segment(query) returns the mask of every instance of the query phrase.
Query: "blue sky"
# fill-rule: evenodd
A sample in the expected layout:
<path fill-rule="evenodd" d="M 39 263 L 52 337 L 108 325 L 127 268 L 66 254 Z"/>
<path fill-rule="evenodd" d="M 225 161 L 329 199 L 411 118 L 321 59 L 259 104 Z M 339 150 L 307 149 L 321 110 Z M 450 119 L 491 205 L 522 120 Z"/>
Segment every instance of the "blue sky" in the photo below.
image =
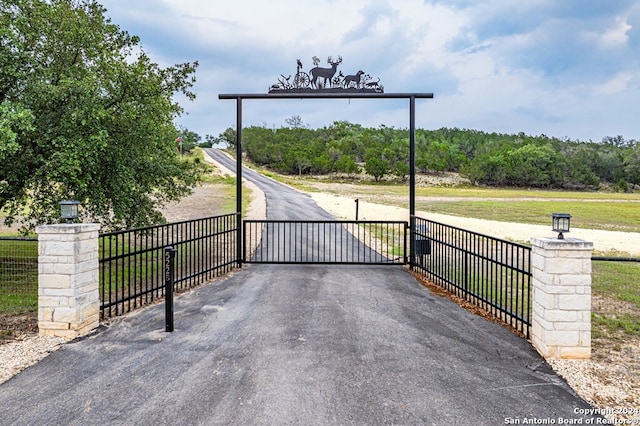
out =
<path fill-rule="evenodd" d="M 176 123 L 202 135 L 216 135 L 235 124 L 235 101 L 218 99 L 219 93 L 266 93 L 281 75 L 296 74 L 296 60 L 300 58 L 306 71 L 313 67 L 312 58 L 343 57 L 338 69 L 349 75 L 362 70 L 379 80 L 386 92 L 434 92 L 434 100 L 417 100 L 416 125 L 421 128 L 459 127 L 490 132 L 540 134 L 575 140 L 599 141 L 606 136 L 624 135 L 625 139 L 640 139 L 640 3 L 634 0 L 320 0 L 238 0 L 230 1 L 190 0 L 98 0 L 108 9 L 107 15 L 124 30 L 141 37 L 141 45 L 160 66 L 199 60 L 195 102 L 179 100 L 187 112 Z M 285 119 L 298 114 L 309 127 L 324 127 L 339 119 L 366 126 L 408 128 L 408 103 L 400 100 L 246 100 L 242 119 L 245 125 L 286 126 Z"/>

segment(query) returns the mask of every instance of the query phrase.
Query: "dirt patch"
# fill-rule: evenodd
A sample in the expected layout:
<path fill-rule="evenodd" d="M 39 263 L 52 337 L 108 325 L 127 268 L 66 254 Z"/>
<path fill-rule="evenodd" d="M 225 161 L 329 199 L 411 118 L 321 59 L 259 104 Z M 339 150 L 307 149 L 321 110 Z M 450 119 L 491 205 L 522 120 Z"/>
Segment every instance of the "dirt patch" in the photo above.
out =
<path fill-rule="evenodd" d="M 26 336 L 32 336 L 38 333 L 38 328 L 37 313 L 29 313 L 20 315 L 0 317 L 0 345 L 14 340 L 18 340 Z"/>
<path fill-rule="evenodd" d="M 616 314 L 620 315 L 627 314 L 640 314 L 640 313 L 633 303 L 620 300 L 615 300 L 610 298 L 597 295 L 592 295 L 592 308 L 595 313 L 602 314 Z"/>
<path fill-rule="evenodd" d="M 1 214 L 0 215 L 0 235 L 15 235 L 19 233 L 20 231 L 20 225 L 15 223 L 11 226 L 7 226 L 4 222 L 5 216 Z"/>
<path fill-rule="evenodd" d="M 192 194 L 178 201 L 166 205 L 161 210 L 167 222 L 175 222 L 213 216 L 223 214 L 224 206 L 230 202 L 230 199 L 220 195 L 225 193 L 226 188 L 222 185 L 218 184 L 203 183 L 194 188 Z M 236 198 L 230 198 L 233 202 Z"/>

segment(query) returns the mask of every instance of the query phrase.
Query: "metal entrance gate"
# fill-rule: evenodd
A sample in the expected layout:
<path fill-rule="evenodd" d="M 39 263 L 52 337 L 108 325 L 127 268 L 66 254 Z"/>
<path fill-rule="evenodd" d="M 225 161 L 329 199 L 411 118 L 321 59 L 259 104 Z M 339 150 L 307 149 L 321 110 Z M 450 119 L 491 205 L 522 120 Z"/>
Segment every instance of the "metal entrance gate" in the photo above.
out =
<path fill-rule="evenodd" d="M 407 240 L 409 225 L 404 221 L 340 221 L 318 220 L 313 221 L 291 220 L 244 220 L 243 225 L 243 262 L 250 263 L 301 264 L 397 264 L 407 264 Z"/>

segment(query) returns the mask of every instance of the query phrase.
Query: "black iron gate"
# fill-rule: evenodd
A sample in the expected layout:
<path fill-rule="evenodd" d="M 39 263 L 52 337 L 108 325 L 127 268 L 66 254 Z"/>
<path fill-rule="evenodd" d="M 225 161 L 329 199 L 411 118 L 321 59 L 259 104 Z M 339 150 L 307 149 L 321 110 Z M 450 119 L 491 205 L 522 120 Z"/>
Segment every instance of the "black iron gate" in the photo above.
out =
<path fill-rule="evenodd" d="M 243 263 L 310 264 L 407 264 L 407 247 L 408 223 L 404 221 L 344 221 L 322 220 L 309 221 L 297 220 L 244 220 L 243 225 Z"/>

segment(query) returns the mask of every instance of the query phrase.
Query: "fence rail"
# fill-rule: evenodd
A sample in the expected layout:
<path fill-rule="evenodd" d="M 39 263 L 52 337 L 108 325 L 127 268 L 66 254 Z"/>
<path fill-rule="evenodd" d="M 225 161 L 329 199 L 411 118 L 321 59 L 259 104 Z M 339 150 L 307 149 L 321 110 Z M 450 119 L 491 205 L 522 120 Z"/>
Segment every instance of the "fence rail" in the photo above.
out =
<path fill-rule="evenodd" d="M 626 257 L 604 256 L 592 256 L 591 259 L 592 261 L 613 262 L 633 262 L 640 263 L 640 258 L 634 257 Z"/>
<path fill-rule="evenodd" d="M 0 237 L 0 299 L 1 311 L 5 313 L 20 313 L 37 310 L 38 268 L 38 238 L 20 237 Z"/>
<path fill-rule="evenodd" d="M 416 231 L 414 235 L 416 247 L 416 258 L 413 266 L 430 280 L 451 292 L 483 308 L 529 337 L 531 288 L 530 247 L 421 218 L 415 217 Z"/>
<path fill-rule="evenodd" d="M 405 264 L 407 259 L 406 232 L 408 226 L 407 222 L 397 221 L 341 221 L 263 220 L 245 220 L 243 232 L 245 251 L 243 261 L 248 263 L 309 264 Z"/>
<path fill-rule="evenodd" d="M 164 295 L 163 248 L 170 246 L 177 250 L 175 270 L 175 291 L 185 290 L 229 272 L 239 261 L 236 257 L 236 233 L 239 225 L 239 213 L 225 215 L 116 232 L 102 234 L 99 239 L 101 318 L 107 318 L 123 314 L 142 305 L 150 303 Z"/>

